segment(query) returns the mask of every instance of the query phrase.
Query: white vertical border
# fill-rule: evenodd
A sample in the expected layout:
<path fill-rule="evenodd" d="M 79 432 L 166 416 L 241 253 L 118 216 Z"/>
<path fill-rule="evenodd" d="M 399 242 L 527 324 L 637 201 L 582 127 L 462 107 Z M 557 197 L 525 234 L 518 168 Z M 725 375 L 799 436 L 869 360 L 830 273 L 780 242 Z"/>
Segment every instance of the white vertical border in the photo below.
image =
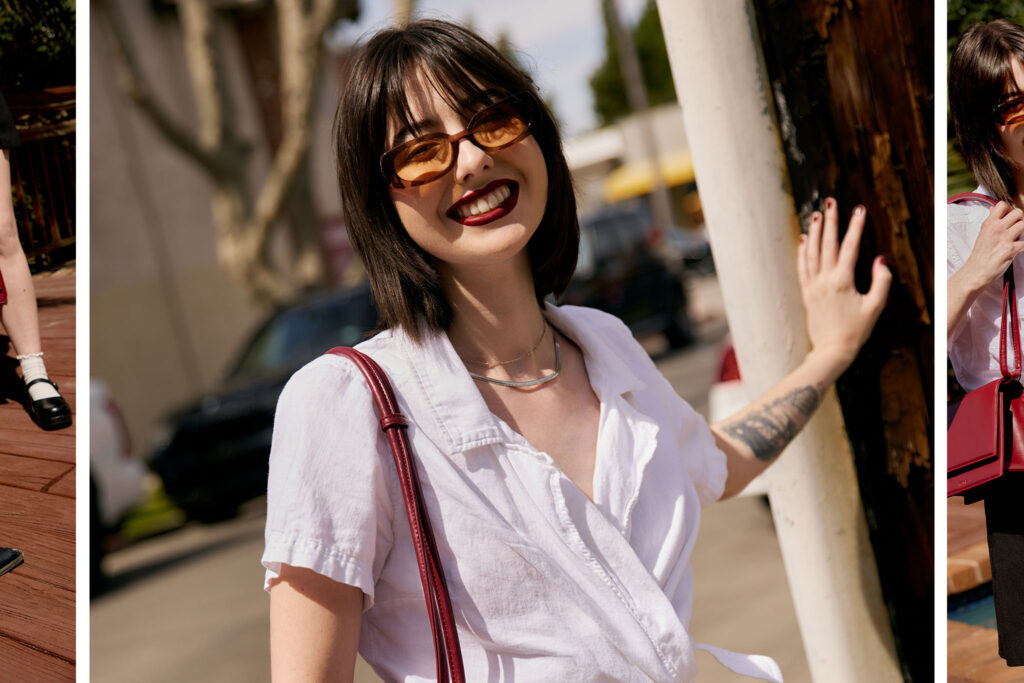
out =
<path fill-rule="evenodd" d="M 76 214 L 76 326 L 76 532 L 76 681 L 89 681 L 90 612 L 89 587 L 89 489 L 88 485 L 89 443 L 89 322 L 90 318 L 89 297 L 89 232 L 90 147 L 89 50 L 89 3 L 76 0 Z"/>
<path fill-rule="evenodd" d="M 935 197 L 934 238 L 934 373 L 935 381 L 933 468 L 934 496 L 934 622 L 935 681 L 947 681 L 947 641 L 946 637 L 947 603 L 946 592 L 947 538 L 946 492 L 945 480 L 939 478 L 939 473 L 946 471 L 946 344 L 945 337 L 947 305 L 945 268 L 946 252 L 947 146 L 946 140 L 947 120 L 947 13 L 946 0 L 935 0 L 934 95 L 934 175 Z"/>

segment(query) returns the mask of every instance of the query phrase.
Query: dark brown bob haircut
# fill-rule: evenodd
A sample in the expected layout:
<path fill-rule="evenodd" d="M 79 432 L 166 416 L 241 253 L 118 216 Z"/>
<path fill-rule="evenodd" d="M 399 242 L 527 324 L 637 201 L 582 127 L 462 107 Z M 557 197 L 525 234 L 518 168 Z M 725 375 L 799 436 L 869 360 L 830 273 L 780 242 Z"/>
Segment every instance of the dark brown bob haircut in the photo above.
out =
<path fill-rule="evenodd" d="M 999 134 L 994 110 L 1007 95 L 1019 91 L 1012 72 L 1012 60 L 1018 60 L 1024 65 L 1024 27 L 1003 18 L 992 22 L 975 24 L 962 35 L 951 56 L 949 66 L 949 92 L 950 108 L 956 132 L 965 161 L 979 183 L 1001 200 L 1010 201 L 1020 188 L 1015 188 L 1014 176 L 1015 166 L 1004 148 Z"/>
<path fill-rule="evenodd" d="M 406 91 L 419 70 L 447 104 L 467 118 L 497 94 L 531 93 L 538 105 L 529 130 L 543 152 L 548 176 L 547 201 L 543 217 L 527 247 L 537 299 L 563 293 L 576 266 L 579 238 L 575 196 L 556 125 L 531 78 L 475 33 L 453 23 L 437 20 L 417 20 L 403 27 L 378 32 L 362 47 L 351 65 L 350 76 L 339 101 L 334 127 L 338 180 L 348 233 L 366 269 L 383 328 L 402 327 L 414 340 L 420 340 L 420 324 L 435 332 L 449 328 L 453 314 L 432 258 L 409 237 L 389 196 L 389 187 L 378 163 L 386 149 L 389 118 L 408 126 L 412 120 Z"/>

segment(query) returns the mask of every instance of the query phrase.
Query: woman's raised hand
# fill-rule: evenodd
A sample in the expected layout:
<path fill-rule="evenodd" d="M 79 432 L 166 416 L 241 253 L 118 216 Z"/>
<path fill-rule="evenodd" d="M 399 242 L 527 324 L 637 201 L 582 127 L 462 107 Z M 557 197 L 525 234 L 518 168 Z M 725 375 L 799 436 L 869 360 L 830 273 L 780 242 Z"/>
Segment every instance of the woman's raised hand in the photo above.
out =
<path fill-rule="evenodd" d="M 848 366 L 866 340 L 885 305 L 892 276 L 883 256 L 877 256 L 873 262 L 870 288 L 866 294 L 859 293 L 854 283 L 854 271 L 866 214 L 863 206 L 856 207 L 841 245 L 838 239 L 838 208 L 834 198 L 827 198 L 823 217 L 819 211 L 812 215 L 807 235 L 801 237 L 798 253 L 798 275 L 807 316 L 808 331 L 814 352 L 837 354 L 836 359 Z"/>
<path fill-rule="evenodd" d="M 971 253 L 963 267 L 975 288 L 979 289 L 1000 278 L 1015 257 L 1024 250 L 1024 242 L 1019 240 L 1024 231 L 1024 212 L 1001 200 L 990 210 L 989 215 L 983 222 Z"/>

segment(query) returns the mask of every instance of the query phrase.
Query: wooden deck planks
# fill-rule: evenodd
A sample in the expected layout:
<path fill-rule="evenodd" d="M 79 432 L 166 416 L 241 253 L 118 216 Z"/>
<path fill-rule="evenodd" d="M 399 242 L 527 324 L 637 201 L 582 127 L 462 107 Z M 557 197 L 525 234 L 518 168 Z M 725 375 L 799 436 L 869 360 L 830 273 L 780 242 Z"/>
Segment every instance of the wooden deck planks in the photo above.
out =
<path fill-rule="evenodd" d="M 74 466 L 66 463 L 29 457 L 0 453 L 0 481 L 9 486 L 37 491 L 42 491 L 53 484 L 57 479 L 67 473 L 69 468 Z"/>
<path fill-rule="evenodd" d="M 5 637 L 48 653 L 66 663 L 75 661 L 75 595 L 73 591 L 61 590 L 35 580 L 17 570 L 0 578 L 0 638 Z"/>
<path fill-rule="evenodd" d="M 15 571 L 74 592 L 75 562 L 75 499 L 5 486 L 0 487 L 0 545 L 16 547 L 25 553 L 25 563 Z M 0 577 L 1 583 L 7 577 Z"/>
<path fill-rule="evenodd" d="M 991 580 L 991 571 L 988 557 L 987 536 L 983 503 L 964 505 L 961 496 L 947 499 L 947 594 L 964 592 Z"/>
<path fill-rule="evenodd" d="M 0 660 L 2 664 L 4 680 L 17 681 L 52 681 L 56 683 L 71 682 L 75 681 L 75 668 L 74 663 L 64 661 L 49 653 L 41 652 L 9 638 L 0 638 Z"/>
<path fill-rule="evenodd" d="M 0 326 L 0 546 L 17 547 L 25 553 L 25 563 L 0 579 L 0 680 L 35 681 L 73 681 L 75 677 L 75 460 L 76 426 L 50 433 L 37 427 L 20 401 L 24 395 L 13 351 L 5 332 Z M 40 329 L 47 370 L 71 406 L 73 419 L 77 420 L 77 391 L 75 375 L 75 270 L 67 269 L 58 274 L 37 275 L 33 278 L 39 306 Z"/>

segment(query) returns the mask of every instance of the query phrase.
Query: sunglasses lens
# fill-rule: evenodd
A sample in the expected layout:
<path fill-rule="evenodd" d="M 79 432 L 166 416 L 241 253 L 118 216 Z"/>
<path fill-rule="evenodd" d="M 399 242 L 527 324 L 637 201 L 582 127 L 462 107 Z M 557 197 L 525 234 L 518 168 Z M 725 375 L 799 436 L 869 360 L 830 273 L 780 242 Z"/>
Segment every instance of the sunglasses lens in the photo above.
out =
<path fill-rule="evenodd" d="M 483 111 L 478 115 L 471 132 L 475 141 L 483 147 L 499 147 L 509 144 L 514 141 L 526 131 L 528 124 L 520 114 L 509 104 L 502 104 Z"/>
<path fill-rule="evenodd" d="M 1006 125 L 1021 123 L 1021 120 L 1024 115 L 1024 100 L 1019 100 L 1010 104 L 1003 112 L 1003 120 Z"/>
<path fill-rule="evenodd" d="M 1017 125 L 1024 122 L 1024 97 L 1017 97 L 999 105 L 996 110 L 1000 120 L 1005 125 Z"/>
<path fill-rule="evenodd" d="M 436 173 L 445 171 L 450 162 L 451 154 L 451 146 L 446 139 L 422 139 L 412 141 L 409 145 L 399 150 L 393 160 L 394 169 L 397 176 L 403 181 L 414 182 Z"/>

